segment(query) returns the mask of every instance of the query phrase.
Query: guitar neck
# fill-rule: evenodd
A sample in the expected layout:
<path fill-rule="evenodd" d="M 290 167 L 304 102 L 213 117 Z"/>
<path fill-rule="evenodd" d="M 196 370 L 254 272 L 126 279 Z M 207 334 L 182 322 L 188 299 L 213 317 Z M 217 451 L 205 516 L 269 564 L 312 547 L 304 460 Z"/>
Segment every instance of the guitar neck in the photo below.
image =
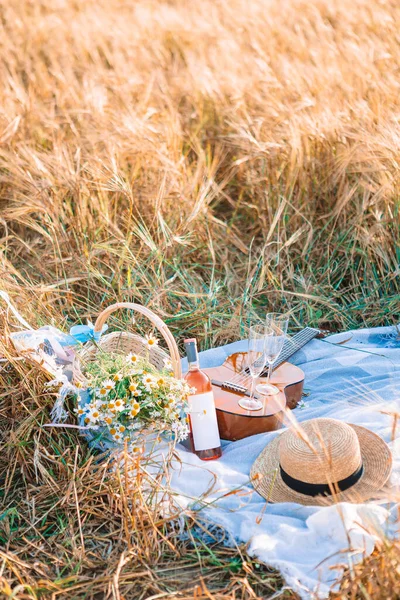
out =
<path fill-rule="evenodd" d="M 306 327 L 306 328 L 297 333 L 291 338 L 285 339 L 284 345 L 282 350 L 277 360 L 272 364 L 272 370 L 274 370 L 289 359 L 292 356 L 320 333 L 319 330 L 310 327 Z"/>
<path fill-rule="evenodd" d="M 287 338 L 284 343 L 282 350 L 278 358 L 272 365 L 272 370 L 274 370 L 287 360 L 316 336 L 320 335 L 320 331 L 313 328 L 307 327 L 296 334 L 291 339 Z M 250 375 L 249 366 L 240 372 L 236 372 L 236 367 L 233 367 L 233 371 L 236 373 L 233 378 L 221 380 L 212 376 L 212 384 L 235 394 L 239 393 L 243 395 L 249 394 L 247 387 L 247 380 Z M 269 368 L 268 366 L 261 374 L 261 377 L 267 377 Z M 211 368 L 208 371 L 216 370 Z M 232 367 L 228 367 L 230 372 Z M 264 357 L 261 359 L 264 361 Z"/>

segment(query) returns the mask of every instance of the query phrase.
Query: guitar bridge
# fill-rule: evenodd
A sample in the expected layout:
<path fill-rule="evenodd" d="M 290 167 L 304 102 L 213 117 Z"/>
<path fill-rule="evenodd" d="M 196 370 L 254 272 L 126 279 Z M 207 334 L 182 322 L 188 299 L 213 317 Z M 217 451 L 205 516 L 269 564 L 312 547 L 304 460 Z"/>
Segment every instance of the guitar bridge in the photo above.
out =
<path fill-rule="evenodd" d="M 245 394 L 247 392 L 247 388 L 238 384 L 233 383 L 229 381 L 224 381 L 222 384 L 222 389 L 225 389 L 232 392 L 237 393 Z"/>

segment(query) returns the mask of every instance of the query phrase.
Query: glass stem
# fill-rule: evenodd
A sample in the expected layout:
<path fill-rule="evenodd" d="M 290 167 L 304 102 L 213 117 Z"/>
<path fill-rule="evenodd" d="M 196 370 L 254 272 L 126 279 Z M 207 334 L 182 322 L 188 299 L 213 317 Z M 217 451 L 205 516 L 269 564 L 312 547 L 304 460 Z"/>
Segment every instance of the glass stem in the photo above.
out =
<path fill-rule="evenodd" d="M 252 377 L 251 382 L 251 390 L 250 401 L 254 402 L 254 396 L 255 386 L 256 378 L 254 377 Z"/>
<path fill-rule="evenodd" d="M 267 383 L 268 384 L 270 384 L 270 380 L 272 368 L 272 363 L 268 362 L 269 366 L 268 372 Z"/>

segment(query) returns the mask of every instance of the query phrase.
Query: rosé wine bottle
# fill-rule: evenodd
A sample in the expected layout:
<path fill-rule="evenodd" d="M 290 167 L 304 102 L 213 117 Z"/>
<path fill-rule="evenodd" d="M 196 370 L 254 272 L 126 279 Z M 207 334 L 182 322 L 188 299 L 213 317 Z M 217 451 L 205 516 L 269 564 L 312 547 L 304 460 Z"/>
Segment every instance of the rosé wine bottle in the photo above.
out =
<path fill-rule="evenodd" d="M 200 370 L 196 339 L 191 338 L 184 341 L 188 362 L 188 371 L 185 376 L 186 382 L 196 391 L 189 398 L 189 413 L 190 435 L 193 452 L 202 460 L 212 460 L 221 457 L 222 453 L 213 392 L 211 382 L 207 374 Z"/>

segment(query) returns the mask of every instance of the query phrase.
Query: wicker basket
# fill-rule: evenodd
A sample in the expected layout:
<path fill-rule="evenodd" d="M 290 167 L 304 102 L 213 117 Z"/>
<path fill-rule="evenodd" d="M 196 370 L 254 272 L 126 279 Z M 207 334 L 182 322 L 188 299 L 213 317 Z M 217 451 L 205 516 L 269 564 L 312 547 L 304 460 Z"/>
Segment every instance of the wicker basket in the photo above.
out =
<path fill-rule="evenodd" d="M 170 358 L 175 378 L 182 378 L 181 365 L 179 351 L 172 333 L 162 319 L 149 309 L 136 303 L 120 302 L 110 306 L 100 313 L 95 323 L 94 332 L 100 332 L 110 315 L 121 309 L 131 310 L 146 316 L 153 325 L 160 333 L 167 345 L 169 353 L 157 346 L 149 350 L 145 339 L 138 334 L 122 331 L 109 333 L 102 336 L 97 344 L 90 343 L 79 353 L 73 367 L 73 381 L 84 386 L 87 382 L 81 368 L 86 364 L 95 361 L 100 348 L 106 352 L 126 355 L 130 353 L 141 355 L 146 350 L 150 363 L 160 370 L 164 367 L 164 360 Z"/>

